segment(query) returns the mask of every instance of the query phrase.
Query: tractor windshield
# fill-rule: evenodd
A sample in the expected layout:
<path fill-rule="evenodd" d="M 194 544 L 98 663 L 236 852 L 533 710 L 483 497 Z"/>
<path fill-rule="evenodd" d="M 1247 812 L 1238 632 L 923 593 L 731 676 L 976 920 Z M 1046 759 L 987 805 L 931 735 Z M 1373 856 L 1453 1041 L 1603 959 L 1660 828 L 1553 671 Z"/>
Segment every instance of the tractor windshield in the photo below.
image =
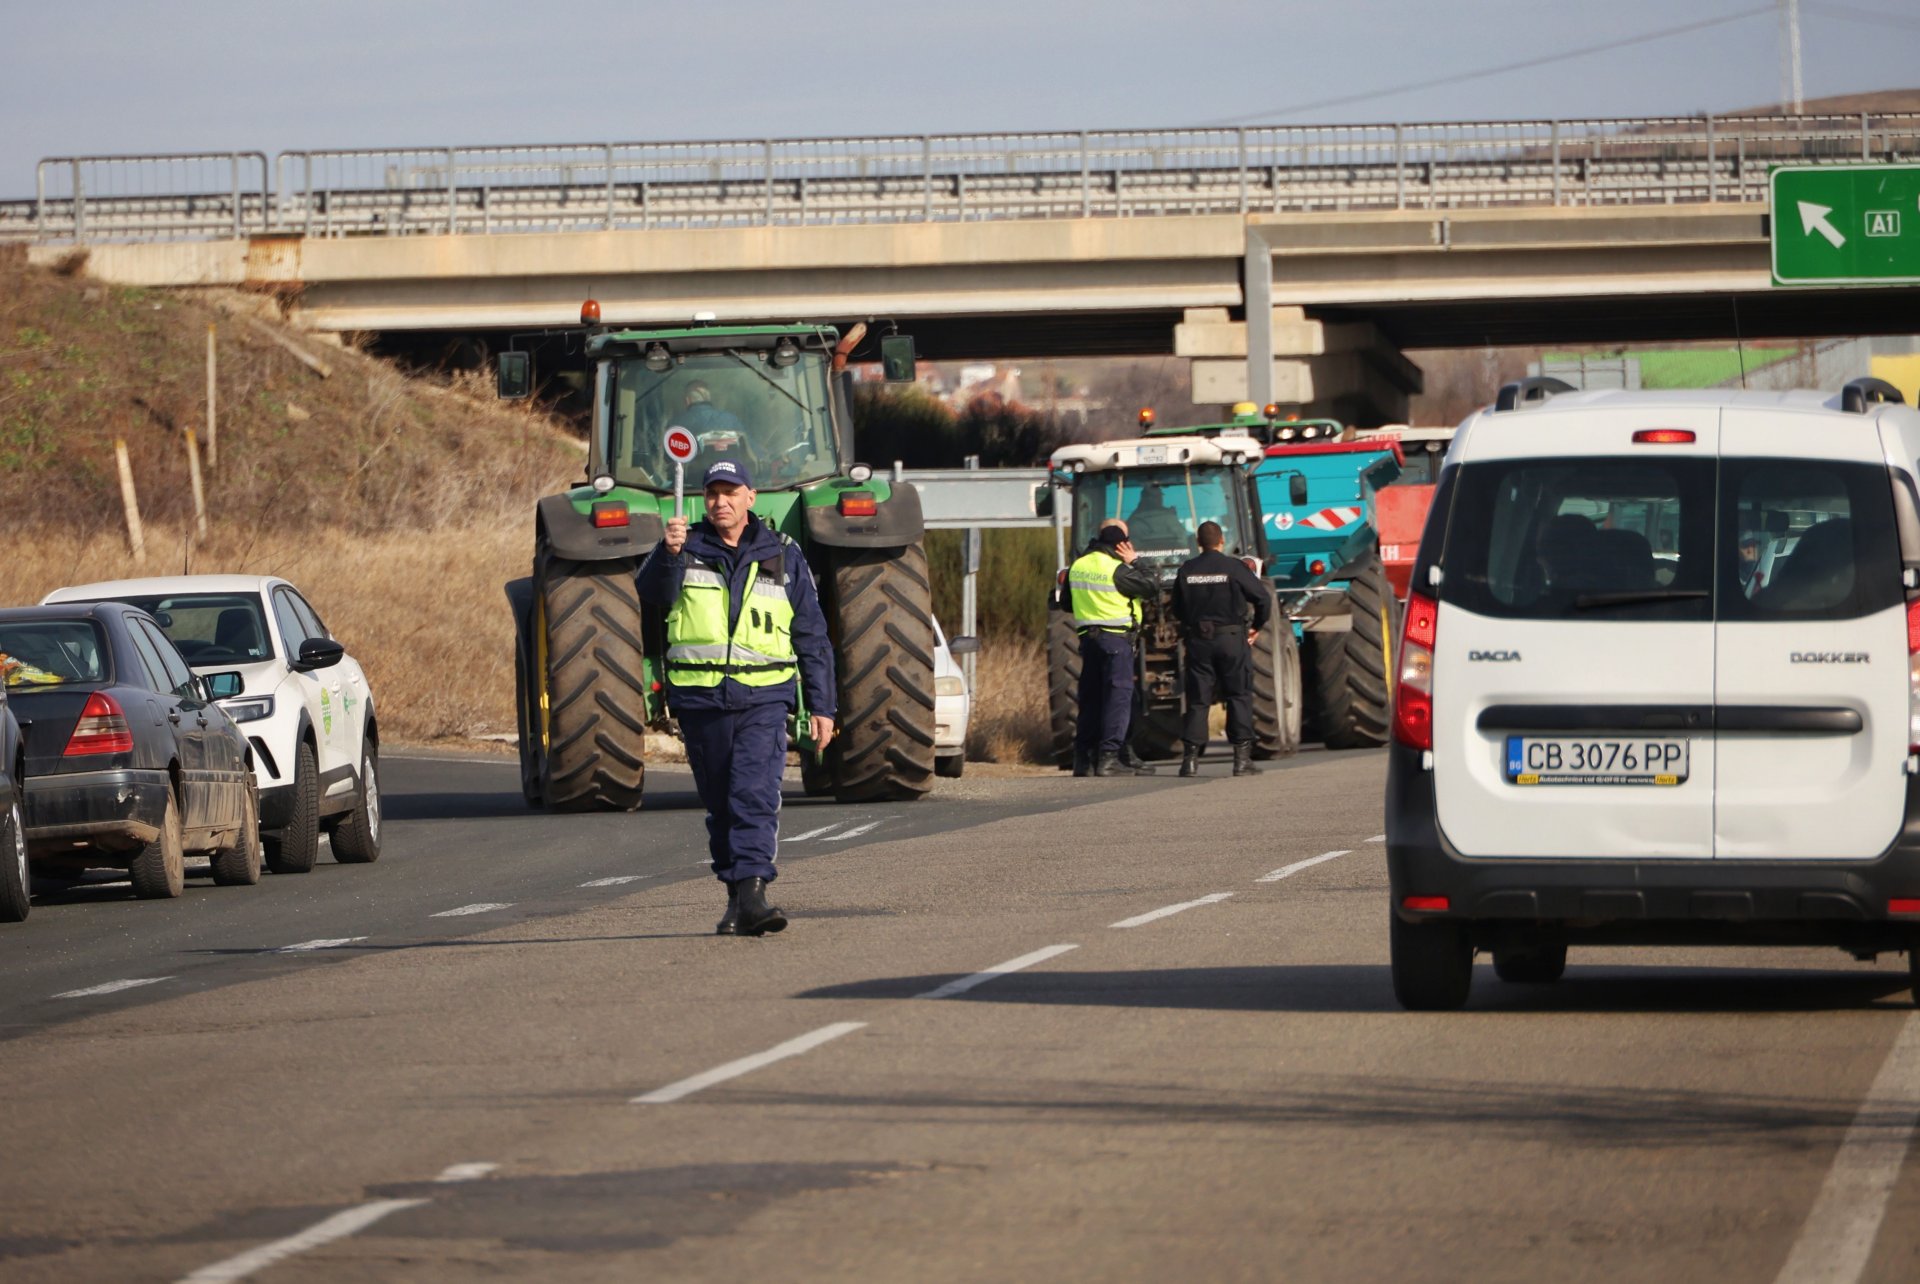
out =
<path fill-rule="evenodd" d="M 1210 520 L 1222 525 L 1228 554 L 1239 556 L 1253 552 L 1248 549 L 1244 474 L 1237 469 L 1168 467 L 1081 474 L 1075 481 L 1073 531 L 1076 547 L 1088 543 L 1106 519 L 1118 517 L 1126 522 L 1136 552 L 1153 563 L 1177 564 L 1197 553 L 1196 535 L 1200 524 Z"/>
<path fill-rule="evenodd" d="M 685 354 L 664 371 L 651 370 L 639 357 L 616 361 L 608 381 L 610 433 L 607 459 L 617 483 L 655 491 L 672 491 L 674 466 L 663 445 L 667 429 L 681 426 L 693 433 L 700 451 L 687 468 L 688 487 L 695 488 L 708 465 L 725 458 L 743 459 L 757 490 L 783 489 L 831 475 L 837 470 L 827 359 L 822 353 L 802 352 L 794 364 L 775 365 L 767 348 Z"/>

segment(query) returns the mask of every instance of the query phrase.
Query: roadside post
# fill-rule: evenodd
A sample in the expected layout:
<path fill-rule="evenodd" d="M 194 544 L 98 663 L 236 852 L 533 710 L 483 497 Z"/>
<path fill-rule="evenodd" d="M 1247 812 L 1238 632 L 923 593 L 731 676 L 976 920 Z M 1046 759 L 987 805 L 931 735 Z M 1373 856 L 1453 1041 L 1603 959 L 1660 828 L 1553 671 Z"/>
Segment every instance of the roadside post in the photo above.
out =
<path fill-rule="evenodd" d="M 1920 164 L 1781 166 L 1769 174 L 1772 281 L 1779 286 L 1861 286 L 1920 283 Z"/>
<path fill-rule="evenodd" d="M 674 462 L 674 514 L 677 519 L 684 519 L 684 495 L 685 467 L 694 457 L 697 452 L 697 444 L 693 435 L 688 429 L 677 425 L 668 428 L 664 438 L 664 444 L 667 452 Z"/>
<path fill-rule="evenodd" d="M 981 527 L 968 526 L 964 533 L 962 616 L 960 636 L 978 637 L 978 575 L 981 568 L 983 539 Z M 977 666 L 977 651 L 972 651 L 960 657 L 969 693 L 976 690 Z M 964 460 L 966 470 L 978 470 L 981 465 L 979 455 L 967 455 Z"/>
<path fill-rule="evenodd" d="M 136 490 L 125 439 L 116 439 L 114 447 L 124 515 L 127 528 L 131 555 L 136 565 L 144 564 L 145 556 L 144 534 L 138 507 Z"/>

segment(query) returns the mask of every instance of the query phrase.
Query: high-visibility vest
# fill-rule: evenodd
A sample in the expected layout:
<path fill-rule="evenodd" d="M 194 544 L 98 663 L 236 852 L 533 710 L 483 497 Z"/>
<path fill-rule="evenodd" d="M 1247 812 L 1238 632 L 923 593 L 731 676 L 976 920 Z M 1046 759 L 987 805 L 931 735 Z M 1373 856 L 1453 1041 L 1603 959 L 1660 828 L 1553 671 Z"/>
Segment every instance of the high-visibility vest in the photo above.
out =
<path fill-rule="evenodd" d="M 1103 552 L 1088 552 L 1070 565 L 1068 573 L 1071 609 L 1076 629 L 1098 627 L 1124 629 L 1136 628 L 1141 618 L 1140 602 L 1119 592 L 1115 585 L 1115 570 L 1121 563 L 1118 558 Z"/>
<path fill-rule="evenodd" d="M 667 617 L 667 671 L 670 684 L 685 687 L 715 687 L 728 677 L 750 687 L 768 687 L 793 682 L 798 675 L 791 634 L 794 611 L 785 589 L 784 542 L 781 556 L 750 565 L 737 622 L 729 633 L 730 596 L 723 567 L 689 552 L 680 592 Z M 767 579 L 760 578 L 763 565 L 771 568 Z"/>

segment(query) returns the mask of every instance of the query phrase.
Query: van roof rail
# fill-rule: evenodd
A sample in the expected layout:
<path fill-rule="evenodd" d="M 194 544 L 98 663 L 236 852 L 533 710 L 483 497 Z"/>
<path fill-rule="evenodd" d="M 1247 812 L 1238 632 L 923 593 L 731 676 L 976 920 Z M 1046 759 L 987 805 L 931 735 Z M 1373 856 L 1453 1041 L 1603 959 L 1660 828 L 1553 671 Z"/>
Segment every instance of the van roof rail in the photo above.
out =
<path fill-rule="evenodd" d="M 1861 377 L 1850 381 L 1843 387 L 1841 395 L 1841 408 L 1845 413 L 1864 414 L 1871 404 L 1905 404 L 1903 395 L 1896 387 L 1886 381 L 1871 377 Z"/>
<path fill-rule="evenodd" d="M 1494 407 L 1495 412 L 1513 411 L 1529 404 L 1540 402 L 1560 393 L 1572 392 L 1577 390 L 1574 386 L 1560 379 L 1549 376 L 1531 376 L 1503 385 L 1499 390 Z"/>

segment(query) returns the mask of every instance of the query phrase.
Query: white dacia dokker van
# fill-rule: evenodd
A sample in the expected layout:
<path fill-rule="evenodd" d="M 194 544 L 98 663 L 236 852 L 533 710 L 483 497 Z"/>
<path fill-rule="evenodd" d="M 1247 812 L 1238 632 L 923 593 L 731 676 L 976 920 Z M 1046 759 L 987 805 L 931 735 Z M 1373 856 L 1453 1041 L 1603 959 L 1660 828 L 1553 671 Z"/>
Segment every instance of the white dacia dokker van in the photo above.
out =
<path fill-rule="evenodd" d="M 1554 380 L 1514 383 L 1460 426 L 1448 454 L 1415 565 L 1407 610 L 1386 799 L 1393 988 L 1408 1009 L 1457 1009 L 1468 997 L 1475 951 L 1489 952 L 1503 981 L 1548 983 L 1563 973 L 1568 944 L 1834 945 L 1859 957 L 1904 950 L 1920 978 L 1920 663 L 1920 415 L 1880 380 L 1855 380 L 1839 397 L 1816 393 L 1576 393 Z"/>

